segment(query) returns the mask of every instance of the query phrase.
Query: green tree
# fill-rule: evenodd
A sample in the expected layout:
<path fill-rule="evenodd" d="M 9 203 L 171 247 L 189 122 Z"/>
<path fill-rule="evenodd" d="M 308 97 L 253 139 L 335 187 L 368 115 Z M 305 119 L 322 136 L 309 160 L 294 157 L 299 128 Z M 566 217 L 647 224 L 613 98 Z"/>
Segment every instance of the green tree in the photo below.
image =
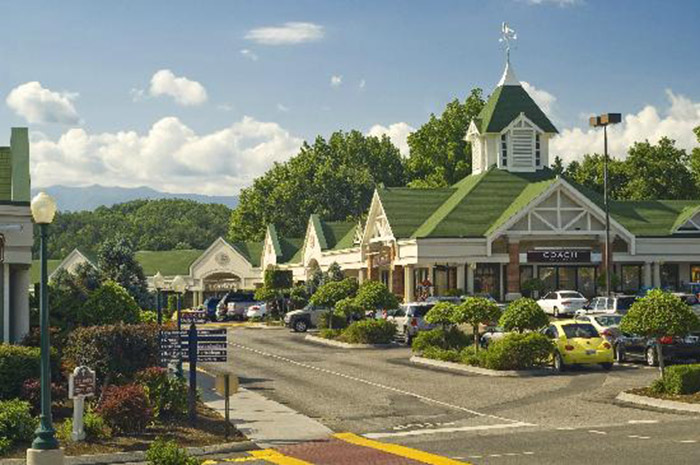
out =
<path fill-rule="evenodd" d="M 689 306 L 684 303 L 680 298 L 670 293 L 657 289 L 653 289 L 646 296 L 633 303 L 628 312 L 622 319 L 620 329 L 624 332 L 654 338 L 660 372 L 663 377 L 664 361 L 662 346 L 659 339 L 663 337 L 682 337 L 698 327 L 698 318 Z"/>
<path fill-rule="evenodd" d="M 340 266 L 337 262 L 333 262 L 329 267 L 325 274 L 324 282 L 337 281 L 342 281 L 345 277 Z"/>
<path fill-rule="evenodd" d="M 405 163 L 407 177 L 411 187 L 443 187 L 453 184 L 471 173 L 471 145 L 464 140 L 471 120 L 477 117 L 484 105 L 481 89 L 477 88 L 473 90 L 463 103 L 456 99 L 448 103 L 442 114 L 438 117 L 432 114 L 427 122 L 408 136 L 408 144 L 410 148 L 410 154 Z"/>
<path fill-rule="evenodd" d="M 96 290 L 92 292 L 87 300 L 83 305 L 78 318 L 81 324 L 86 326 L 97 325 L 106 325 L 120 323 L 134 324 L 139 322 L 140 309 L 137 303 L 127 291 L 115 281 L 106 281 L 103 285 Z"/>
<path fill-rule="evenodd" d="M 105 279 L 114 281 L 124 288 L 136 301 L 141 308 L 152 308 L 152 297 L 148 290 L 145 275 L 143 269 L 140 264 L 136 261 L 134 249 L 132 244 L 126 237 L 117 237 L 105 240 L 99 251 L 98 258 L 98 266 Z"/>
<path fill-rule="evenodd" d="M 692 151 L 690 157 L 689 164 L 689 168 L 692 175 L 695 183 L 695 187 L 696 191 L 700 190 L 700 147 L 695 147 Z M 700 125 L 693 130 L 696 136 L 698 144 L 700 144 Z"/>
<path fill-rule="evenodd" d="M 386 285 L 378 281 L 368 280 L 362 283 L 357 292 L 356 303 L 363 311 L 371 310 L 396 308 L 398 305 L 398 301 L 395 295 L 390 292 Z"/>
<path fill-rule="evenodd" d="M 358 284 L 356 278 L 347 278 L 341 281 L 331 281 L 322 285 L 310 299 L 311 303 L 315 305 L 328 308 L 333 309 L 340 300 L 350 297 L 351 298 L 357 294 L 358 290 Z"/>
<path fill-rule="evenodd" d="M 347 297 L 336 302 L 334 310 L 335 314 L 343 317 L 348 321 L 353 315 L 357 315 L 361 313 L 361 308 L 357 305 L 356 300 L 352 297 Z"/>
<path fill-rule="evenodd" d="M 491 300 L 481 297 L 468 297 L 465 301 L 456 308 L 453 314 L 452 322 L 456 324 L 467 324 L 472 327 L 475 351 L 478 351 L 479 345 L 479 326 L 497 320 L 501 313 L 499 307 Z"/>
<path fill-rule="evenodd" d="M 590 155 L 586 154 L 580 162 L 576 161 L 570 163 L 564 172 L 565 177 L 583 186 L 602 194 L 604 190 L 604 156 L 597 154 Z M 626 167 L 625 162 L 614 158 L 610 158 L 608 166 L 609 180 L 609 194 L 611 198 L 620 200 L 625 198 L 623 192 L 629 181 L 629 177 Z"/>
<path fill-rule="evenodd" d="M 306 290 L 306 286 L 302 284 L 298 284 L 290 289 L 290 302 L 292 309 L 300 309 L 307 305 L 309 298 L 309 296 Z"/>
<path fill-rule="evenodd" d="M 508 332 L 514 331 L 521 333 L 527 330 L 534 331 L 545 326 L 549 323 L 549 318 L 536 301 L 530 298 L 523 297 L 511 302 L 500 317 L 499 324 Z"/>
<path fill-rule="evenodd" d="M 451 302 L 443 301 L 444 302 L 439 302 L 428 311 L 425 316 L 425 320 L 429 323 L 435 325 L 441 325 L 443 329 L 452 324 L 457 306 Z"/>
<path fill-rule="evenodd" d="M 328 220 L 344 220 L 361 216 L 370 204 L 372 194 L 377 185 L 400 186 L 404 184 L 404 174 L 401 156 L 398 150 L 385 135 L 380 138 L 364 135 L 358 131 L 343 132 L 339 131 L 332 134 L 328 140 L 318 136 L 312 145 L 305 143 L 298 154 L 286 162 L 276 164 L 262 176 L 256 179 L 251 187 L 241 190 L 239 204 L 232 214 L 228 236 L 232 240 L 262 240 L 266 224 L 275 224 L 281 233 L 288 236 L 303 236 L 310 214 L 315 213 Z"/>
<path fill-rule="evenodd" d="M 565 171 L 564 163 L 563 162 L 562 158 L 558 156 L 555 156 L 554 161 L 551 167 L 552 171 L 557 175 L 563 175 Z"/>

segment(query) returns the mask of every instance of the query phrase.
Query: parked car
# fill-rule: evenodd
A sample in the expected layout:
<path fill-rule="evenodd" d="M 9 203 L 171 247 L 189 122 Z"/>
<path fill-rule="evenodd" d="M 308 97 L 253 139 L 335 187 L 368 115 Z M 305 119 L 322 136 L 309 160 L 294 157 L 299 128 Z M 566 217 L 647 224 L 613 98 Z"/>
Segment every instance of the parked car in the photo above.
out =
<path fill-rule="evenodd" d="M 231 291 L 224 295 L 217 305 L 216 316 L 218 321 L 239 320 L 243 320 L 245 317 L 245 313 L 248 307 L 258 303 L 254 298 L 254 293 L 251 291 Z"/>
<path fill-rule="evenodd" d="M 600 364 L 604 369 L 608 370 L 612 368 L 614 358 L 612 345 L 601 336 L 592 324 L 579 322 L 575 320 L 564 320 L 551 323 L 542 333 L 552 339 L 555 345 L 554 361 L 554 368 L 558 371 L 564 371 L 569 365 L 583 365 Z"/>
<path fill-rule="evenodd" d="M 502 339 L 507 333 L 501 326 L 488 325 L 482 332 L 480 339 L 480 346 L 483 348 L 488 348 L 489 344 L 494 341 Z"/>
<path fill-rule="evenodd" d="M 246 318 L 250 319 L 253 318 L 264 318 L 267 314 L 267 303 L 262 303 L 254 305 L 248 307 L 246 313 Z"/>
<path fill-rule="evenodd" d="M 619 296 L 605 297 L 596 297 L 591 300 L 590 303 L 576 313 L 592 314 L 607 313 L 623 315 L 627 313 L 632 304 L 639 298 L 633 295 L 617 295 Z"/>
<path fill-rule="evenodd" d="M 207 318 L 210 321 L 216 321 L 216 312 L 218 303 L 221 299 L 218 297 L 210 297 L 204 300 L 203 306 L 206 312 Z"/>
<path fill-rule="evenodd" d="M 435 326 L 428 323 L 424 320 L 425 314 L 437 303 L 433 302 L 415 302 L 400 305 L 399 309 L 393 311 L 387 316 L 387 320 L 395 324 L 397 328 L 397 338 L 403 340 L 407 345 L 411 344 L 414 337 L 421 331 L 433 329 Z"/>
<path fill-rule="evenodd" d="M 563 315 L 572 315 L 578 310 L 582 309 L 586 305 L 587 300 L 583 295 L 576 291 L 565 290 L 548 292 L 544 297 L 538 300 L 537 302 L 545 313 L 551 314 L 556 317 Z"/>
<path fill-rule="evenodd" d="M 622 319 L 623 315 L 604 313 L 606 314 L 595 314 L 577 315 L 574 320 L 584 323 L 591 323 L 596 329 L 607 341 L 612 343 L 621 333 L 619 326 Z"/>
<path fill-rule="evenodd" d="M 330 311 L 330 309 L 325 307 L 316 306 L 312 304 L 309 304 L 302 309 L 292 311 L 287 313 L 284 317 L 284 324 L 296 332 L 306 332 L 309 328 L 318 327 L 319 322 L 323 314 Z"/>
<path fill-rule="evenodd" d="M 696 315 L 700 316 L 700 301 L 695 294 L 687 293 L 673 293 L 677 296 L 688 305 L 690 306 L 693 311 Z"/>
<path fill-rule="evenodd" d="M 614 347 L 615 355 L 615 359 L 619 362 L 623 362 L 629 360 L 643 360 L 647 365 L 652 366 L 658 365 L 658 358 L 657 347 L 660 345 L 665 361 L 669 362 L 687 360 L 700 361 L 700 333 L 696 332 L 684 337 L 675 337 L 667 336 L 658 339 L 623 333 L 616 339 Z"/>

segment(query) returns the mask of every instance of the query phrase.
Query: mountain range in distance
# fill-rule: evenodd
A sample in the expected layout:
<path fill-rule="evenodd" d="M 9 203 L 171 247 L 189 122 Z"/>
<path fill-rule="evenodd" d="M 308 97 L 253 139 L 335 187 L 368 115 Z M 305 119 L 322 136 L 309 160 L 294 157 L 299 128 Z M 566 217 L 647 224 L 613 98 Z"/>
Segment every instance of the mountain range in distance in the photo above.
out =
<path fill-rule="evenodd" d="M 181 199 L 192 200 L 203 203 L 214 204 L 222 204 L 234 209 L 238 202 L 238 196 L 211 196 L 199 194 L 184 193 L 180 194 L 161 192 L 146 186 L 131 188 L 94 185 L 82 187 L 73 187 L 57 185 L 40 189 L 32 189 L 32 197 L 41 190 L 55 198 L 59 211 L 82 211 L 87 210 L 91 211 L 101 206 L 109 206 L 134 200 L 145 199 Z"/>

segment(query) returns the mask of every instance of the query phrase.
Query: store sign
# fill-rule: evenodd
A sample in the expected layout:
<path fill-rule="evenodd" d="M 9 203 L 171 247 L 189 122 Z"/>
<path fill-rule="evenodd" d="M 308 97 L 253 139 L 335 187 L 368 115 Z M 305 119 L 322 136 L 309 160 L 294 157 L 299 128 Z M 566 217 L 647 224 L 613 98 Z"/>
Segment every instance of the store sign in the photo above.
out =
<path fill-rule="evenodd" d="M 533 250 L 527 252 L 527 263 L 591 263 L 591 250 L 569 249 L 551 249 L 549 250 Z"/>
<path fill-rule="evenodd" d="M 75 368 L 73 372 L 69 377 L 69 398 L 73 399 L 81 396 L 85 397 L 94 396 L 96 385 L 96 373 L 86 366 L 80 366 Z"/>

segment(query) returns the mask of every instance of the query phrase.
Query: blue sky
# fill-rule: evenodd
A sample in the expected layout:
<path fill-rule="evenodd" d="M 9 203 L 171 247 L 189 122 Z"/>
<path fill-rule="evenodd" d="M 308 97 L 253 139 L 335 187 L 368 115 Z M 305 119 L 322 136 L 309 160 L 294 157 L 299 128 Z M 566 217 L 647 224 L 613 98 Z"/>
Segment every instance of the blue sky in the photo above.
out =
<path fill-rule="evenodd" d="M 398 145 L 405 146 L 405 135 L 454 98 L 464 98 L 474 86 L 490 92 L 502 73 L 505 56 L 498 41 L 501 21 L 507 21 L 519 34 L 511 59 L 517 75 L 548 111 L 563 134 L 553 148 L 569 160 L 594 149 L 595 135 L 586 129 L 584 117 L 593 112 L 620 111 L 629 116 L 612 148 L 622 157 L 626 145 L 641 138 L 655 139 L 667 132 L 689 149 L 695 141 L 688 129 L 700 123 L 700 59 L 700 35 L 695 32 L 700 3 L 691 1 L 539 1 L 517 0 L 471 1 L 255 1 L 7 2 L 3 7 L 4 25 L 0 33 L 0 92 L 5 98 L 0 105 L 0 126 L 29 125 L 32 131 L 33 181 L 36 186 L 55 184 L 149 185 L 162 190 L 233 194 L 276 161 L 282 161 L 295 153 L 301 141 L 344 129 L 390 133 Z"/>

